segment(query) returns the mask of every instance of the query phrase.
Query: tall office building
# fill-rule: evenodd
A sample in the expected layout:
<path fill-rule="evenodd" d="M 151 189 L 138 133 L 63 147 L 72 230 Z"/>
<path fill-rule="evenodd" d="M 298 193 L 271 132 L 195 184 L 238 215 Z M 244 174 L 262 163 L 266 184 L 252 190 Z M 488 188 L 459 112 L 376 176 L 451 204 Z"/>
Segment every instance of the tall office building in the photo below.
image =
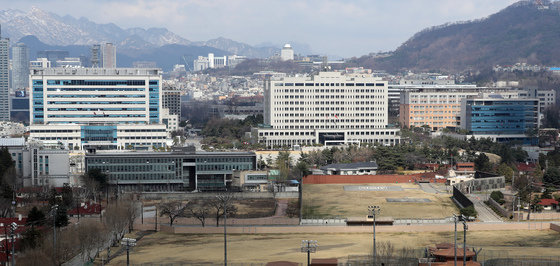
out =
<path fill-rule="evenodd" d="M 281 51 L 281 60 L 284 61 L 294 60 L 294 51 L 290 44 L 285 44 Z"/>
<path fill-rule="evenodd" d="M 29 54 L 27 46 L 23 43 L 19 43 L 12 47 L 12 88 L 14 91 L 19 90 L 24 90 L 29 87 Z"/>
<path fill-rule="evenodd" d="M 268 78 L 265 83 L 264 112 L 264 126 L 252 130 L 253 139 L 268 146 L 278 146 L 351 143 L 379 143 L 385 145 L 393 145 L 398 143 L 400 139 L 398 129 L 387 128 L 388 120 L 388 103 L 387 82 L 368 74 L 360 74 L 344 75 L 339 72 L 321 72 L 317 75 L 279 78 Z"/>
<path fill-rule="evenodd" d="M 115 46 L 111 43 L 107 43 L 103 45 L 102 53 L 103 59 L 103 68 L 115 68 L 117 67 L 116 60 L 116 46 Z"/>
<path fill-rule="evenodd" d="M 77 149 L 145 149 L 164 147 L 167 135 L 167 128 L 162 122 L 162 112 L 161 69 L 135 69 L 119 68 L 115 69 L 93 68 L 46 68 L 32 71 L 31 75 L 32 93 L 30 99 L 30 137 L 36 139 L 44 141 L 60 141 L 70 148 Z"/>
<path fill-rule="evenodd" d="M 9 72 L 9 38 L 1 38 L 1 30 L 0 33 L 0 121 L 10 121 L 10 109 L 9 96 L 10 88 L 9 79 L 10 81 Z"/>
<path fill-rule="evenodd" d="M 173 115 L 177 115 L 180 119 L 181 115 L 181 91 L 172 87 L 164 87 L 163 92 L 163 96 L 162 107 L 165 108 L 169 109 L 169 114 Z"/>
<path fill-rule="evenodd" d="M 498 94 L 493 94 L 483 98 L 468 99 L 464 98 L 461 102 L 460 127 L 466 130 L 476 138 L 489 138 L 499 142 L 511 141 L 516 140 L 527 144 L 536 145 L 536 138 L 527 136 L 528 132 L 538 128 L 538 121 L 539 99 L 505 98 Z"/>

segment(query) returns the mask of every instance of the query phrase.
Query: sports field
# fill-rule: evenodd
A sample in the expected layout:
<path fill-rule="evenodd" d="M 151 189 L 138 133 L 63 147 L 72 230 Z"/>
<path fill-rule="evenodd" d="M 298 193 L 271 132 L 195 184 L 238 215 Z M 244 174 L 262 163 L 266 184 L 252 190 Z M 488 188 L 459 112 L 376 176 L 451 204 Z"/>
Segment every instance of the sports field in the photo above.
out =
<path fill-rule="evenodd" d="M 346 258 L 350 255 L 364 255 L 371 252 L 372 242 L 372 234 L 279 234 L 243 235 L 228 235 L 228 262 L 233 264 L 238 263 L 264 263 L 272 261 L 285 260 L 304 263 L 307 256 L 299 251 L 302 239 L 318 240 L 319 245 L 318 252 L 311 256 L 317 258 Z M 194 235 L 170 234 L 161 232 L 143 237 L 130 252 L 131 265 L 145 264 L 152 265 L 194 265 L 206 263 L 216 265 L 223 262 L 223 234 Z M 560 256 L 560 233 L 549 230 L 513 231 L 473 231 L 468 233 L 467 240 L 468 245 L 478 248 L 483 248 L 482 258 L 510 256 Z M 377 233 L 377 243 L 390 242 L 397 248 L 406 248 L 419 249 L 439 243 L 453 241 L 453 232 L 384 233 Z M 126 261 L 126 253 L 110 261 L 110 265 L 124 265 Z M 462 234 L 459 234 L 459 243 L 462 243 Z"/>
<path fill-rule="evenodd" d="M 440 218 L 449 217 L 458 212 L 457 208 L 450 198 L 449 194 L 437 194 L 424 192 L 418 185 L 409 183 L 393 183 L 389 184 L 303 184 L 303 214 L 304 218 L 348 217 L 363 217 L 367 215 L 369 205 L 375 205 L 380 206 L 381 210 L 379 217 L 406 218 Z M 362 189 L 354 189 L 359 185 Z M 387 202 L 387 198 L 393 201 L 394 202 Z M 355 188 L 350 191 L 350 187 Z"/>

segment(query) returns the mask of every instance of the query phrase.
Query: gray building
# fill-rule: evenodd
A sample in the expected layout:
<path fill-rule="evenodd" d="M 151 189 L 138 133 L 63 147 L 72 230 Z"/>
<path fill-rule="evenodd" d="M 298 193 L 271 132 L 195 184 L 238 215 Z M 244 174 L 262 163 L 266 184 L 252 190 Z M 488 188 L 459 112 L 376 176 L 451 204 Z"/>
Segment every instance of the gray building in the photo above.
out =
<path fill-rule="evenodd" d="M 29 56 L 28 47 L 23 43 L 19 43 L 12 47 L 12 87 L 13 91 L 24 90 L 29 87 L 29 73 L 30 75 L 29 66 Z"/>
<path fill-rule="evenodd" d="M 61 187 L 66 184 L 73 185 L 70 181 L 70 173 L 69 150 L 49 149 L 37 143 L 26 143 L 24 138 L 0 138 L 0 147 L 7 147 L 14 161 L 15 165 L 16 174 L 24 187 L 39 186 Z"/>
<path fill-rule="evenodd" d="M 330 164 L 320 168 L 324 174 L 329 175 L 375 175 L 377 171 L 378 167 L 377 162 L 358 162 L 356 163 Z"/>
<path fill-rule="evenodd" d="M 231 186 L 233 171 L 238 170 L 254 170 L 256 166 L 256 154 L 252 152 L 199 152 L 191 148 L 169 152 L 122 152 L 87 154 L 85 159 L 87 172 L 97 168 L 108 175 L 108 183 L 119 191 L 152 192 L 207 191 L 225 190 Z"/>
<path fill-rule="evenodd" d="M 9 75 L 9 38 L 2 38 L 0 33 L 0 121 L 10 121 L 10 114 L 9 91 L 10 86 L 9 83 L 10 78 Z"/>
<path fill-rule="evenodd" d="M 177 115 L 180 119 L 181 117 L 181 91 L 170 87 L 164 87 L 162 95 L 163 99 L 162 100 L 162 107 L 165 108 L 169 109 L 169 114 L 173 115 Z"/>

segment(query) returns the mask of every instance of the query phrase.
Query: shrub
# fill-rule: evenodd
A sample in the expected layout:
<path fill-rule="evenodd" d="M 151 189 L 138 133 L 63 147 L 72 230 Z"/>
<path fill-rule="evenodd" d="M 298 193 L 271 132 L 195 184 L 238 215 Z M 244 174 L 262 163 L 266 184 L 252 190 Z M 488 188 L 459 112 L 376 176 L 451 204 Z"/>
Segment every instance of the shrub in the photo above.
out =
<path fill-rule="evenodd" d="M 469 217 L 475 217 L 477 216 L 477 212 L 474 207 L 474 206 L 471 205 L 471 206 L 464 208 L 463 207 L 460 211 L 461 214 L 466 216 Z"/>

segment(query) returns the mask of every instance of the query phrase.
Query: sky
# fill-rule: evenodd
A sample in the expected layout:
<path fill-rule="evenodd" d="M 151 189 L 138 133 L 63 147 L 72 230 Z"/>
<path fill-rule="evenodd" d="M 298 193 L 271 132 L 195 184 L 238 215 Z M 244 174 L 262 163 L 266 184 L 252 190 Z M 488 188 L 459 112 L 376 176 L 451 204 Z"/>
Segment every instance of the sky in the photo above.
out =
<path fill-rule="evenodd" d="M 395 49 L 417 32 L 428 27 L 450 22 L 470 20 L 485 17 L 497 12 L 518 0 L 284 0 L 280 1 L 274 0 L 0 0 L 0 9 L 18 9 L 28 12 L 32 6 L 63 16 L 85 17 L 96 23 L 114 23 L 122 28 L 139 27 L 145 28 L 156 27 L 164 27 L 190 41 L 202 41 L 219 37 L 223 37 L 254 45 L 265 43 L 282 44 L 288 42 L 304 43 L 309 45 L 314 53 L 347 57 L 364 55 L 371 52 L 390 51 Z"/>

